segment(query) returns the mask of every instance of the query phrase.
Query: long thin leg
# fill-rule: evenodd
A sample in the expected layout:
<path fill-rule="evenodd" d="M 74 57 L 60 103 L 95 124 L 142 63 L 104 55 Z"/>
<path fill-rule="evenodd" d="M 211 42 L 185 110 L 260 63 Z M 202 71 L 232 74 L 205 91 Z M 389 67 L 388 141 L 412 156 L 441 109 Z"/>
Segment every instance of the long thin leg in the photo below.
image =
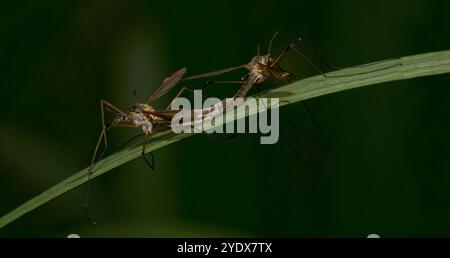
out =
<path fill-rule="evenodd" d="M 313 124 L 315 123 L 315 119 L 310 108 L 309 107 L 309 106 L 305 100 L 300 102 L 302 103 L 302 104 L 304 108 L 305 109 L 308 116 Z"/>
<path fill-rule="evenodd" d="M 297 158 L 305 164 L 308 164 L 307 160 L 297 152 L 292 144 L 288 138 L 283 131 L 280 130 L 280 131 L 282 138 L 286 143 L 291 150 Z"/>
<path fill-rule="evenodd" d="M 312 123 L 315 123 L 315 119 L 313 115 L 311 110 L 310 110 L 309 106 L 306 101 L 301 101 L 302 104 L 306 111 L 308 116 Z M 255 90 L 257 96 L 258 95 L 261 93 L 258 89 L 257 85 L 254 85 L 253 89 Z"/>
<path fill-rule="evenodd" d="M 146 155 L 145 151 L 146 145 L 148 142 L 148 134 L 144 134 L 144 139 L 142 149 L 141 156 L 147 164 L 153 171 L 154 169 L 154 156 L 152 152 L 150 152 L 150 154 L 152 162 L 151 162 L 147 159 L 145 155 Z"/>
<path fill-rule="evenodd" d="M 322 71 L 318 67 L 317 65 L 316 65 L 300 51 L 294 47 L 291 48 L 295 51 L 293 52 L 297 53 L 299 56 L 303 56 L 308 63 L 309 63 L 326 78 L 339 78 L 353 76 L 363 75 L 381 71 L 392 68 L 393 67 L 399 66 L 402 64 L 395 64 L 385 67 L 364 72 L 350 74 L 344 75 L 328 75 Z"/>
<path fill-rule="evenodd" d="M 280 118 L 281 118 L 294 128 L 294 129 L 302 135 L 312 143 L 315 144 L 320 147 L 326 149 L 330 149 L 330 147 L 323 144 L 313 138 L 307 134 L 297 126 L 289 120 L 285 118 L 282 114 L 280 114 Z"/>
<path fill-rule="evenodd" d="M 288 52 L 288 51 L 292 49 L 293 50 L 299 55 L 303 58 L 315 69 L 325 77 L 328 77 L 325 73 L 304 54 L 296 49 L 295 47 L 295 43 L 291 43 L 285 48 L 283 52 L 279 54 L 271 64 L 270 67 L 275 67 L 285 56 Z"/>
<path fill-rule="evenodd" d="M 91 219 L 88 213 L 89 193 L 90 186 L 91 180 L 91 176 L 92 176 L 95 163 L 96 155 L 99 148 L 101 142 L 103 137 L 104 143 L 104 148 L 101 154 L 100 155 L 100 159 L 102 158 L 107 149 L 107 141 L 106 132 L 109 128 L 105 125 L 105 118 L 104 112 L 105 110 L 104 105 L 109 105 L 112 109 L 116 109 L 113 105 L 109 103 L 102 99 L 101 102 L 101 109 L 102 127 L 102 131 L 96 145 L 93 156 L 91 160 L 91 164 L 88 170 L 87 175 L 88 177 L 86 190 L 86 194 L 84 206 L 85 216 L 90 223 L 94 225 L 96 222 Z M 118 109 L 116 111 L 122 112 Z"/>
<path fill-rule="evenodd" d="M 91 160 L 91 166 L 89 170 L 88 169 L 88 173 L 92 173 L 94 166 L 98 149 L 103 135 L 104 145 L 104 149 L 100 156 L 100 160 L 106 151 L 107 147 L 107 141 L 106 132 L 111 126 L 106 127 L 105 120 L 105 110 L 107 110 L 116 113 L 123 114 L 123 112 L 108 102 L 102 99 L 100 102 L 101 106 L 101 110 L 102 128 L 102 132 L 97 143 L 93 156 Z"/>
<path fill-rule="evenodd" d="M 304 108 L 307 113 L 308 116 L 312 123 L 315 123 L 315 119 L 311 110 L 309 107 L 309 106 L 306 101 L 301 101 L 302 104 Z M 258 88 L 257 90 L 257 85 L 253 85 L 255 86 L 253 87 L 255 90 L 257 95 L 258 95 L 262 92 L 259 92 Z"/>
<path fill-rule="evenodd" d="M 328 75 L 305 55 L 302 51 L 298 50 L 295 46 L 295 43 L 290 43 L 286 48 L 271 64 L 270 67 L 272 67 L 276 66 L 287 53 L 288 51 L 292 49 L 295 53 L 304 59 L 317 71 L 323 76 L 326 78 L 337 78 L 353 76 L 368 74 L 388 69 L 397 66 L 402 65 L 400 64 L 396 64 L 366 72 L 356 73 L 344 75 Z M 329 68 L 329 66 L 322 58 L 318 57 L 320 61 L 324 64 Z M 301 41 L 300 37 L 298 41 Z"/>
<path fill-rule="evenodd" d="M 182 81 L 189 80 L 197 79 L 202 78 L 206 78 L 215 76 L 230 72 L 236 70 L 240 69 L 245 68 L 247 64 L 242 64 L 244 65 L 241 65 L 233 67 L 223 69 L 197 75 L 186 77 L 182 79 Z"/>
<path fill-rule="evenodd" d="M 187 91 L 193 94 L 194 95 L 198 94 L 199 93 L 195 93 L 194 90 L 192 90 L 186 87 L 183 87 L 177 94 L 166 108 L 167 109 L 169 109 L 171 106 L 174 100 L 180 96 L 181 96 L 181 94 L 185 92 L 186 91 Z M 203 101 L 205 97 L 202 95 L 201 94 Z"/>
<path fill-rule="evenodd" d="M 144 133 L 143 133 L 136 135 L 131 138 L 125 142 L 121 145 L 121 149 L 125 148 L 126 147 L 135 140 L 140 137 L 144 135 Z"/>
<path fill-rule="evenodd" d="M 89 173 L 88 178 L 88 180 L 86 190 L 86 194 L 84 206 L 84 210 L 86 219 L 93 225 L 97 224 L 96 223 L 95 221 L 90 218 L 88 211 L 89 193 L 91 179 L 91 175 Z"/>
<path fill-rule="evenodd" d="M 123 144 L 122 143 L 121 149 L 125 147 L 130 143 L 141 136 L 144 136 L 144 142 L 143 149 L 141 153 L 141 155 L 144 160 L 149 167 L 153 170 L 154 170 L 154 156 L 152 152 L 148 153 L 151 157 L 152 162 L 149 162 L 145 156 L 145 146 L 147 142 L 147 140 L 148 134 L 142 133 L 144 134 L 139 134 L 135 136 L 134 136 Z M 129 127 L 136 128 L 137 126 L 129 124 L 118 124 L 117 127 Z"/>
<path fill-rule="evenodd" d="M 305 164 L 309 164 L 308 163 L 305 158 L 304 158 L 297 152 L 292 144 L 289 140 L 288 138 L 282 130 L 280 130 L 280 131 L 282 138 L 286 143 L 291 151 L 292 152 L 293 152 L 295 156 Z M 255 91 L 259 94 L 259 90 L 257 89 L 256 85 L 253 87 Z M 267 109 L 267 105 L 266 107 L 264 103 L 261 104 L 263 104 L 265 109 Z M 280 113 L 280 117 L 283 118 L 281 115 Z"/>
<path fill-rule="evenodd" d="M 86 219 L 93 225 L 97 223 L 91 219 L 88 213 L 89 193 L 90 186 L 91 182 L 91 177 L 93 173 L 93 169 L 95 164 L 95 157 L 102 139 L 103 137 L 105 146 L 103 151 L 102 152 L 99 157 L 99 159 L 101 159 L 106 151 L 107 147 L 106 132 L 106 128 L 104 125 L 96 146 L 93 157 L 92 156 L 91 164 L 88 170 L 87 174 L 88 178 L 87 183 L 85 198 L 84 209 Z M 102 109 L 102 115 L 103 113 L 103 107 Z"/>
<path fill-rule="evenodd" d="M 144 141 L 143 148 L 141 154 L 142 157 L 146 163 L 153 171 L 154 169 L 154 156 L 152 152 L 149 153 L 151 157 L 152 161 L 153 162 L 149 162 L 145 155 L 145 145 L 147 144 L 147 140 L 148 134 L 145 134 L 144 132 Z M 136 128 L 139 127 L 132 124 L 117 124 L 113 126 L 116 127 L 127 127 Z M 131 140 L 133 140 L 138 137 L 142 135 L 143 134 L 141 134 L 132 138 Z M 126 142 L 127 145 L 130 141 L 130 140 Z"/>
<path fill-rule="evenodd" d="M 89 194 L 90 185 L 94 167 L 96 163 L 96 155 L 102 140 L 103 139 L 104 144 L 104 148 L 98 159 L 101 160 L 106 152 L 108 146 L 106 132 L 112 127 L 117 125 L 106 126 L 105 121 L 105 110 L 111 111 L 117 115 L 124 115 L 125 113 L 120 110 L 110 103 L 103 99 L 100 101 L 101 105 L 102 131 L 99 138 L 92 158 L 91 163 L 87 173 L 88 178 L 87 182 L 86 195 L 84 206 L 85 215 L 88 221 L 92 224 L 96 224 L 96 222 L 92 220 L 89 216 L 88 212 Z"/>
<path fill-rule="evenodd" d="M 100 144 L 103 137 L 104 145 L 104 149 L 101 154 L 100 153 L 99 159 L 101 159 L 105 153 L 107 149 L 108 144 L 107 143 L 107 137 L 106 132 L 112 127 L 119 126 L 118 124 L 114 125 L 106 126 L 105 121 L 105 110 L 107 110 L 116 114 L 117 115 L 124 115 L 126 114 L 119 109 L 105 100 L 102 99 L 100 102 L 101 106 L 102 131 L 98 140 L 93 156 L 91 160 L 91 165 L 89 170 L 88 171 L 89 174 L 91 174 L 95 164 L 96 156 Z"/>
<path fill-rule="evenodd" d="M 302 135 L 310 141 L 318 146 L 323 148 L 330 149 L 330 147 L 324 145 L 319 142 L 307 134 L 297 126 L 289 120 L 286 118 L 280 113 L 280 118 L 287 122 L 290 125 L 295 129 Z M 302 101 L 303 104 L 307 112 L 310 117 L 310 118 L 314 123 L 314 117 L 313 119 L 312 113 L 309 108 L 305 101 Z M 259 91 L 256 86 L 253 86 L 254 90 L 259 94 Z M 296 153 L 297 157 L 298 156 L 300 155 Z M 293 150 L 293 147 L 291 147 L 291 150 Z"/>
<path fill-rule="evenodd" d="M 302 38 L 300 36 L 297 40 L 297 42 L 302 42 L 306 49 L 308 51 L 316 58 L 326 67 L 328 71 L 331 70 L 342 69 L 346 67 L 340 67 L 330 66 L 328 62 L 326 62 L 324 58 L 323 58 L 315 52 L 311 46 L 311 44 L 307 44 L 309 43 Z M 302 50 L 301 52 L 303 52 Z"/>
<path fill-rule="evenodd" d="M 116 114 L 117 115 L 126 115 L 125 113 L 118 108 L 113 105 L 105 100 L 103 98 L 101 101 L 101 105 L 103 120 L 102 120 L 104 123 L 104 106 L 107 108 L 105 109 Z"/>
<path fill-rule="evenodd" d="M 91 167 L 89 168 L 87 176 L 88 176 L 85 201 L 84 206 L 84 208 L 85 216 L 90 223 L 94 225 L 96 224 L 96 222 L 90 218 L 88 210 L 89 198 L 89 192 L 91 181 L 91 177 L 93 173 L 93 171 L 92 171 L 95 159 L 95 154 L 97 151 L 101 141 L 102 137 L 102 135 L 105 136 L 105 134 L 106 130 L 112 127 L 136 127 L 135 125 L 127 124 L 115 124 L 117 125 L 112 125 L 108 127 L 104 126 L 98 142 L 96 148 L 92 162 Z M 149 162 L 145 156 L 145 146 L 147 138 L 147 135 L 145 135 L 143 148 L 142 152 L 142 156 L 145 162 L 153 169 L 154 169 L 154 157 L 152 153 L 150 152 L 152 160 L 152 163 Z M 101 159 L 104 154 L 106 150 L 107 143 L 106 142 L 106 136 L 105 139 L 105 148 L 101 155 L 100 154 L 99 159 Z M 102 115 L 102 119 L 104 122 L 104 119 Z M 102 107 L 102 112 L 103 110 L 103 105 Z"/>
<path fill-rule="evenodd" d="M 209 81 L 205 82 L 209 85 L 212 84 L 242 84 L 246 82 L 245 80 L 239 80 L 235 81 Z"/>
<path fill-rule="evenodd" d="M 221 84 L 228 85 L 233 84 L 237 84 L 237 85 L 241 84 L 241 85 L 245 83 L 246 81 L 244 78 L 243 80 L 244 76 L 241 80 L 235 81 L 207 81 L 205 86 L 204 86 L 200 89 L 204 90 L 206 87 L 214 84 L 215 85 Z"/>
<path fill-rule="evenodd" d="M 294 43 L 292 43 L 288 45 L 274 60 L 270 65 L 270 67 L 274 67 L 282 60 L 289 50 L 293 47 Z"/>
<path fill-rule="evenodd" d="M 302 38 L 299 37 L 298 41 L 303 43 L 305 46 L 307 51 L 308 51 L 322 63 L 322 64 L 326 66 L 328 70 L 335 70 L 347 68 L 348 67 L 332 66 L 326 62 L 324 58 L 323 58 L 315 52 L 311 46 L 311 44 Z M 401 58 L 392 58 L 386 60 L 378 61 L 367 64 L 359 65 L 356 67 L 366 67 L 384 62 L 389 61 L 397 60 Z"/>

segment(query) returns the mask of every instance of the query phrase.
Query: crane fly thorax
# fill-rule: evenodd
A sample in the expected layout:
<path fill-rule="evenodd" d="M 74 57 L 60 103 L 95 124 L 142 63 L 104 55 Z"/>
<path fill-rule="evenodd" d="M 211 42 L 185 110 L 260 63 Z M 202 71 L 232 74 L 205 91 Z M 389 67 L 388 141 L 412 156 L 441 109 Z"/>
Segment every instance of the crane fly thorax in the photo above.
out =
<path fill-rule="evenodd" d="M 256 78 L 256 83 L 261 83 L 265 80 L 269 78 L 271 75 L 269 71 L 270 69 L 269 67 L 270 63 L 274 60 L 269 56 L 271 55 L 265 55 L 261 56 L 257 56 L 253 57 L 249 64 L 248 63 L 247 68 L 252 76 Z"/>
<path fill-rule="evenodd" d="M 151 116 L 151 112 L 154 112 L 154 109 L 150 106 L 146 104 L 138 103 L 134 105 L 133 105 L 128 112 L 127 117 L 130 122 L 134 125 L 138 127 L 141 127 L 143 131 L 147 134 L 151 133 L 152 129 L 152 125 L 150 117 Z"/>
<path fill-rule="evenodd" d="M 154 112 L 155 110 L 154 108 L 147 104 L 139 103 L 135 103 L 129 110 L 129 112 L 140 113 L 145 113 Z"/>
<path fill-rule="evenodd" d="M 266 65 L 266 66 L 270 65 L 270 64 L 273 60 L 271 56 L 269 55 L 260 55 L 253 57 L 249 64 L 251 66 L 257 64 Z"/>

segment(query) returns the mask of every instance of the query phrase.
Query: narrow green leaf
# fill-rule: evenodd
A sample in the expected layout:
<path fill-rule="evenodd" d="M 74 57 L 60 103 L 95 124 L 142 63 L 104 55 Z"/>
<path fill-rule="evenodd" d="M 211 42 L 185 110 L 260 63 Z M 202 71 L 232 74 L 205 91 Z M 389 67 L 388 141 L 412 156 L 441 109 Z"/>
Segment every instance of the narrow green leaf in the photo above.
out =
<path fill-rule="evenodd" d="M 261 95 L 265 97 L 276 97 L 280 99 L 280 106 L 281 106 L 324 95 L 369 85 L 373 85 L 385 82 L 446 73 L 450 72 L 450 51 L 443 51 L 393 59 L 359 66 L 328 73 L 328 78 L 321 75 L 311 77 L 291 83 L 270 91 Z M 74 189 L 87 181 L 86 174 L 89 168 L 85 168 L 23 204 L 0 219 L 0 228 L 1 228 L 25 214 L 70 190 Z M 110 171 L 119 166 L 140 156 L 142 146 L 136 145 L 119 151 L 105 158 L 97 163 L 91 177 L 93 178 Z M 150 152 L 187 137 L 193 134 L 182 134 L 176 135 L 169 132 L 164 132 L 154 136 L 149 139 L 149 143 L 146 147 L 146 152 Z M 238 112 L 236 119 L 242 118 L 256 112 Z M 213 126 L 220 126 L 222 123 L 217 123 Z M 222 121 L 220 118 L 215 121 Z"/>

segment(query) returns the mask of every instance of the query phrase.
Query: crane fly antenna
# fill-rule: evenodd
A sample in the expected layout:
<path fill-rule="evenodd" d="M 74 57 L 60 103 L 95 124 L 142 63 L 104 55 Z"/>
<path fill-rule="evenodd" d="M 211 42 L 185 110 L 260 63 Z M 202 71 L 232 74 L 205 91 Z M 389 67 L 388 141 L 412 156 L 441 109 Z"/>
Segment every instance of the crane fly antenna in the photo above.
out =
<path fill-rule="evenodd" d="M 133 97 L 135 98 L 135 102 L 138 103 L 139 103 L 139 100 L 136 90 L 133 90 Z"/>
<path fill-rule="evenodd" d="M 276 37 L 278 35 L 279 31 L 276 31 L 272 37 L 269 42 L 268 51 L 269 56 L 271 53 L 272 45 L 273 41 Z"/>

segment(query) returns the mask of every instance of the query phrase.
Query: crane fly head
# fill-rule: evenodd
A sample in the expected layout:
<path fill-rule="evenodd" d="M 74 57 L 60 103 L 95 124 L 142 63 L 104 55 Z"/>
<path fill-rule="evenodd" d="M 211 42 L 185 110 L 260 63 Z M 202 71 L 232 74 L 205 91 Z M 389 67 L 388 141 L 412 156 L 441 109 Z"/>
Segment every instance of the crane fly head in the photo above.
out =
<path fill-rule="evenodd" d="M 270 65 L 271 62 L 273 62 L 273 58 L 268 54 L 266 55 L 258 55 L 252 58 L 251 62 L 250 60 L 249 66 L 259 65 L 263 65 L 267 66 Z"/>
<path fill-rule="evenodd" d="M 114 119 L 112 123 L 112 125 L 118 124 L 125 121 L 129 121 L 130 120 L 127 114 L 117 114 L 117 115 Z"/>
<path fill-rule="evenodd" d="M 118 113 L 114 119 L 112 124 L 118 124 L 122 122 L 132 122 L 133 124 L 138 120 L 142 120 L 141 116 L 142 117 L 146 117 L 145 113 L 146 114 L 150 113 L 155 111 L 155 109 L 149 105 L 147 104 L 140 103 L 136 103 L 130 108 L 126 114 L 122 113 Z"/>

